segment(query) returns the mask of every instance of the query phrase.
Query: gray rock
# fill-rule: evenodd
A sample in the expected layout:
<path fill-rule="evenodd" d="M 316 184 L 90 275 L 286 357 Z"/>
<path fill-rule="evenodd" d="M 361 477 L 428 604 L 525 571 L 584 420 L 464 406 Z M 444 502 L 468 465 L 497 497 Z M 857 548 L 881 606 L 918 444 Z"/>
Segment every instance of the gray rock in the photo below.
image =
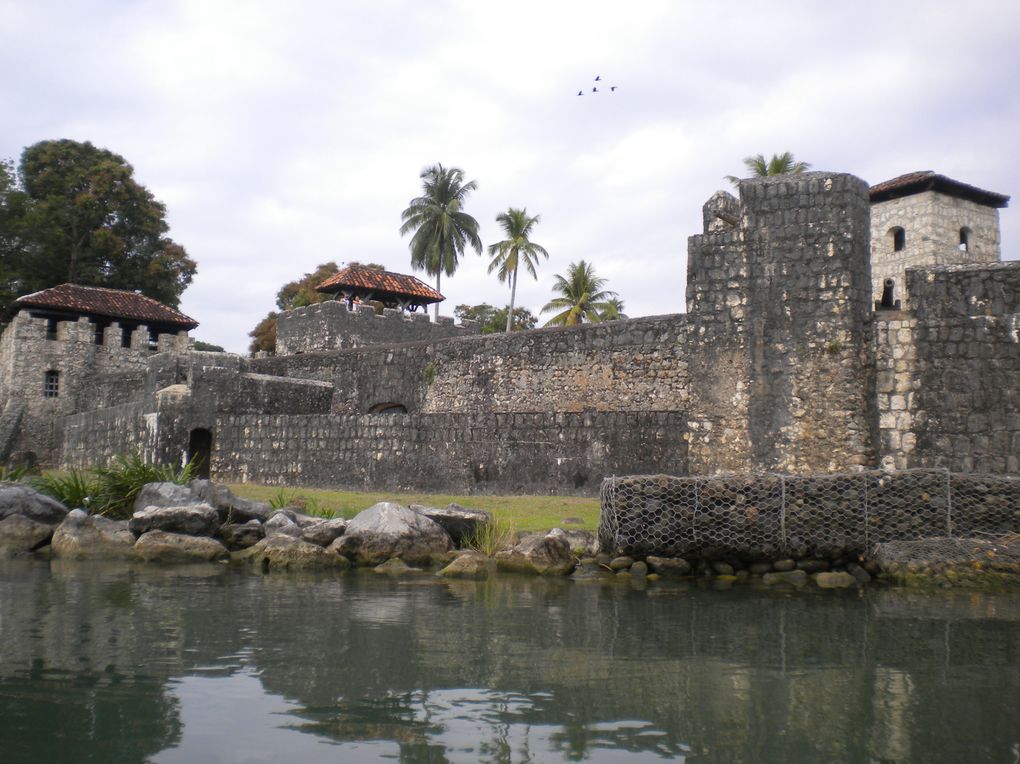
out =
<path fill-rule="evenodd" d="M 828 561 L 816 559 L 806 559 L 798 561 L 797 565 L 797 569 L 802 570 L 810 574 L 829 570 L 830 564 Z"/>
<path fill-rule="evenodd" d="M 443 508 L 437 508 L 420 505 L 410 505 L 409 509 L 424 515 L 438 524 L 447 532 L 456 546 L 461 548 L 464 544 L 465 539 L 474 534 L 479 526 L 492 521 L 491 513 L 480 509 L 466 508 L 454 502 Z"/>
<path fill-rule="evenodd" d="M 399 558 L 390 558 L 390 559 L 374 567 L 373 571 L 377 573 L 392 575 L 397 576 L 411 574 L 418 574 L 426 572 L 420 568 L 407 565 L 404 561 Z"/>
<path fill-rule="evenodd" d="M 690 564 L 685 560 L 681 558 L 666 558 L 655 556 L 647 556 L 646 563 L 653 572 L 663 577 L 674 576 L 685 576 L 690 575 L 692 569 Z"/>
<path fill-rule="evenodd" d="M 324 518 L 315 517 L 304 514 L 300 512 L 294 507 L 286 507 L 272 511 L 270 519 L 279 515 L 283 515 L 292 521 L 301 528 L 307 527 L 321 521 Z"/>
<path fill-rule="evenodd" d="M 281 569 L 294 570 L 319 569 L 344 569 L 350 567 L 350 561 L 336 552 L 335 544 L 328 549 L 291 536 L 280 534 L 267 537 L 248 549 L 234 554 L 234 560 L 247 562 L 260 566 L 265 571 Z"/>
<path fill-rule="evenodd" d="M 51 537 L 54 531 L 54 526 L 36 521 L 24 515 L 16 514 L 0 520 L 0 559 L 28 555 L 35 549 L 45 544 Z"/>
<path fill-rule="evenodd" d="M 849 563 L 847 567 L 848 572 L 852 575 L 859 584 L 863 585 L 867 584 L 871 581 L 872 577 L 863 567 L 855 563 Z"/>
<path fill-rule="evenodd" d="M 265 535 L 262 523 L 255 519 L 242 524 L 231 523 L 222 525 L 219 530 L 219 535 L 228 548 L 234 550 L 246 549 L 258 543 Z"/>
<path fill-rule="evenodd" d="M 773 570 L 773 566 L 772 563 L 766 562 L 755 562 L 750 565 L 749 568 L 750 573 L 754 575 L 762 575 Z"/>
<path fill-rule="evenodd" d="M 832 572 L 817 572 L 814 577 L 815 582 L 820 588 L 827 589 L 837 589 L 855 587 L 858 583 L 856 578 L 851 574 L 845 571 L 836 571 Z"/>
<path fill-rule="evenodd" d="M 614 571 L 618 571 L 628 569 L 634 564 L 634 558 L 627 556 L 620 556 L 615 558 L 609 563 L 609 567 Z"/>
<path fill-rule="evenodd" d="M 564 575 L 573 571 L 575 561 L 566 538 L 562 535 L 549 534 L 541 537 L 529 537 L 511 549 L 499 551 L 494 555 L 498 569 L 511 572 L 521 572 L 545 575 Z"/>
<path fill-rule="evenodd" d="M 347 520 L 341 518 L 327 519 L 320 519 L 309 525 L 300 529 L 301 537 L 305 540 L 323 547 L 327 547 L 345 532 L 348 524 Z"/>
<path fill-rule="evenodd" d="M 208 504 L 202 503 L 179 506 L 151 506 L 136 510 L 128 522 L 129 529 L 136 534 L 140 535 L 151 530 L 161 530 L 166 532 L 197 536 L 211 536 L 220 525 L 218 512 Z"/>
<path fill-rule="evenodd" d="M 0 483 L 0 520 L 13 515 L 20 515 L 41 523 L 52 525 L 56 525 L 62 522 L 68 514 L 68 509 L 63 505 L 50 497 L 28 486 L 14 483 Z"/>
<path fill-rule="evenodd" d="M 574 570 L 569 577 L 576 581 L 595 581 L 611 579 L 614 577 L 613 572 L 605 565 L 599 563 L 596 559 L 590 558 L 585 558 L 578 562 Z"/>
<path fill-rule="evenodd" d="M 567 529 L 555 528 L 550 532 L 562 534 L 567 541 L 572 552 L 576 555 L 588 555 L 593 554 L 596 541 L 594 532 L 578 529 Z"/>
<path fill-rule="evenodd" d="M 274 511 L 268 503 L 241 498 L 232 493 L 227 486 L 211 482 L 207 480 L 194 480 L 188 485 L 197 499 L 204 501 L 214 507 L 220 514 L 222 522 L 242 524 L 252 520 L 266 522 Z"/>
<path fill-rule="evenodd" d="M 359 565 L 377 565 L 395 556 L 410 564 L 428 564 L 437 556 L 446 554 L 453 546 L 450 536 L 440 525 L 424 515 L 397 504 L 389 502 L 381 502 L 363 511 L 350 521 L 344 534 L 337 540 L 341 553 Z"/>
<path fill-rule="evenodd" d="M 229 552 L 225 546 L 217 540 L 207 537 L 173 533 L 160 530 L 152 530 L 140 535 L 134 546 L 134 552 L 138 558 L 148 562 L 165 563 L 185 563 L 223 561 L 229 559 Z"/>
<path fill-rule="evenodd" d="M 795 570 L 797 566 L 796 561 L 792 559 L 787 558 L 772 562 L 772 568 L 778 572 L 786 572 Z"/>
<path fill-rule="evenodd" d="M 190 505 L 197 503 L 197 498 L 189 486 L 168 482 L 148 483 L 140 490 L 133 504 L 133 511 L 137 512 L 150 507 L 176 507 Z"/>
<path fill-rule="evenodd" d="M 71 559 L 124 559 L 133 557 L 133 548 L 136 536 L 129 530 L 125 521 L 114 521 L 101 516 L 93 516 L 80 509 L 71 511 L 54 532 L 51 543 L 52 551 L 56 557 Z"/>
<path fill-rule="evenodd" d="M 292 513 L 286 510 L 279 510 L 270 517 L 264 524 L 263 528 L 266 537 L 278 535 L 285 535 L 297 538 L 302 537 L 302 528 L 294 521 Z"/>
<path fill-rule="evenodd" d="M 734 569 L 732 565 L 723 561 L 713 561 L 711 564 L 711 568 L 716 575 L 734 575 Z"/>
<path fill-rule="evenodd" d="M 647 577 L 648 573 L 648 567 L 645 561 L 637 561 L 630 567 L 629 571 L 632 578 L 639 579 L 643 579 Z"/>
<path fill-rule="evenodd" d="M 464 554 L 460 554 L 449 564 L 437 573 L 440 577 L 454 578 L 482 579 L 488 577 L 490 569 L 490 562 L 485 555 L 475 552 L 471 552 Z"/>
<path fill-rule="evenodd" d="M 787 571 L 780 571 L 767 573 L 762 576 L 762 580 L 764 584 L 770 586 L 778 584 L 790 584 L 799 587 L 804 586 L 808 580 L 808 574 L 802 570 L 791 570 Z"/>

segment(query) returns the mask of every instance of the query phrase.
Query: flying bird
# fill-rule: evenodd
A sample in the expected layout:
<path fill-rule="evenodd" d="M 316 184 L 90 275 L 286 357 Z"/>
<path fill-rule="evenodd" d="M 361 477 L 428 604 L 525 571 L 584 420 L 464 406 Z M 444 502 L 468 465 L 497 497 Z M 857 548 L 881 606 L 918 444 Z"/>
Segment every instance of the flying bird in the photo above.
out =
<path fill-rule="evenodd" d="M 584 94 L 583 90 L 579 90 L 577 94 L 577 96 L 583 96 Z"/>
<path fill-rule="evenodd" d="M 611 92 L 615 91 L 617 88 L 617 86 L 611 86 L 610 88 Z"/>
<path fill-rule="evenodd" d="M 594 80 L 595 82 L 600 81 L 601 78 L 600 75 L 597 75 Z"/>
<path fill-rule="evenodd" d="M 597 87 L 593 87 L 592 90 L 592 92 L 596 93 L 599 92 Z"/>

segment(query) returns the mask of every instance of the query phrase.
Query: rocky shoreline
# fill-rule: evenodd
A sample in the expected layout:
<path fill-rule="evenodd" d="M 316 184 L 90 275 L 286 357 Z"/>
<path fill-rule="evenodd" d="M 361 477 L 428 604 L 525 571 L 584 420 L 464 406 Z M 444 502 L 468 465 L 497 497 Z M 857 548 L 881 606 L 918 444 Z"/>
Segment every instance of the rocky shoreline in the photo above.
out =
<path fill-rule="evenodd" d="M 879 547 L 865 559 L 788 558 L 747 563 L 736 559 L 690 560 L 649 555 L 640 558 L 598 549 L 594 532 L 561 529 L 515 536 L 489 556 L 470 548 L 467 543 L 492 519 L 488 512 L 454 505 L 440 508 L 380 502 L 349 520 L 307 516 L 291 506 L 275 510 L 270 505 L 237 497 L 225 486 L 198 479 L 186 485 L 156 482 L 145 486 L 136 499 L 130 519 L 119 521 L 67 507 L 26 485 L 0 482 L 0 558 L 18 557 L 134 560 L 152 564 L 229 563 L 251 566 L 259 571 L 372 569 L 393 575 L 433 571 L 441 577 L 482 579 L 498 572 L 569 577 L 576 581 L 627 581 L 641 585 L 663 579 L 704 579 L 721 589 L 742 582 L 769 587 L 844 589 L 863 587 L 877 579 L 913 584 L 968 585 L 1020 581 L 1020 538 L 957 543 L 950 556 L 932 539 L 927 550 L 919 550 L 914 542 L 897 542 Z"/>

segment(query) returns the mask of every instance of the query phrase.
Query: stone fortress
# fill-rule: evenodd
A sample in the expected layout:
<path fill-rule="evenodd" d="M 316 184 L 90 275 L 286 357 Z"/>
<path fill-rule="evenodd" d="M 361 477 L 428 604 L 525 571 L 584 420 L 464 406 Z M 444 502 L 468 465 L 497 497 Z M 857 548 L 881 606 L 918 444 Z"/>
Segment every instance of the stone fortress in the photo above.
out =
<path fill-rule="evenodd" d="M 197 455 L 217 480 L 284 484 L 505 493 L 596 493 L 604 476 L 629 474 L 826 473 L 869 468 L 945 467 L 959 472 L 1020 473 L 1020 262 L 1000 262 L 998 211 L 1009 199 L 933 173 L 913 173 L 873 187 L 849 174 L 816 172 L 740 182 L 739 198 L 719 191 L 704 206 L 704 231 L 688 240 L 687 313 L 483 336 L 469 328 L 332 300 L 282 315 L 276 356 L 256 358 L 191 350 L 186 316 L 144 320 L 108 313 L 34 308 L 23 298 L 0 340 L 0 456 L 66 467 L 92 464 L 137 449 L 150 459 L 175 462 Z"/>

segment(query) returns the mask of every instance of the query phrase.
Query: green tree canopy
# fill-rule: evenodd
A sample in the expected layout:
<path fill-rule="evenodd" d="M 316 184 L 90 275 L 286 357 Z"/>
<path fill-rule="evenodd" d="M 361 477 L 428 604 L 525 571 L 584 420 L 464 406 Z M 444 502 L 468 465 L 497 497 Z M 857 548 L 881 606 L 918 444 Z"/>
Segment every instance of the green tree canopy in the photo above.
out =
<path fill-rule="evenodd" d="M 507 323 L 508 307 L 496 308 L 489 304 L 485 303 L 476 306 L 458 305 L 454 311 L 454 316 L 461 320 L 470 320 L 478 322 L 481 326 L 481 333 L 486 334 L 495 333 L 504 331 Z M 537 324 L 537 317 L 526 308 L 516 307 L 514 312 L 512 331 L 534 329 Z"/>
<path fill-rule="evenodd" d="M 763 154 L 746 157 L 743 161 L 748 173 L 748 177 L 764 177 L 789 174 L 800 174 L 810 169 L 811 165 L 806 162 L 796 160 L 791 152 L 785 152 L 781 154 L 774 154 L 770 160 L 766 160 Z M 735 186 L 739 184 L 740 178 L 730 175 L 725 178 Z"/>
<path fill-rule="evenodd" d="M 546 326 L 558 325 L 573 326 L 583 323 L 603 321 L 603 312 L 611 310 L 610 301 L 617 297 L 616 292 L 605 290 L 606 280 L 596 275 L 592 265 L 581 260 L 568 266 L 568 273 L 566 278 L 560 275 L 555 276 L 554 290 L 562 294 L 549 302 L 542 308 L 542 312 L 560 311 L 546 322 Z"/>
<path fill-rule="evenodd" d="M 600 312 L 600 320 L 605 321 L 623 319 L 629 318 L 624 312 L 625 307 L 623 301 L 618 297 L 614 297 L 605 301 L 605 306 Z"/>
<path fill-rule="evenodd" d="M 422 270 L 436 278 L 436 290 L 440 291 L 442 273 L 452 277 L 468 244 L 480 255 L 482 250 L 477 221 L 463 210 L 464 203 L 470 192 L 477 189 L 477 183 L 473 180 L 465 183 L 463 171 L 457 167 L 445 168 L 441 163 L 425 168 L 421 173 L 423 195 L 412 200 L 402 214 L 401 236 L 414 232 L 409 245 L 411 253 L 411 265 L 414 270 Z M 435 310 L 437 319 L 439 307 L 437 302 Z"/>
<path fill-rule="evenodd" d="M 548 259 L 548 253 L 542 246 L 531 241 L 530 236 L 534 228 L 540 221 L 540 215 L 528 216 L 525 208 L 518 209 L 510 208 L 506 212 L 499 214 L 496 219 L 502 227 L 507 238 L 490 246 L 487 251 L 492 258 L 488 270 L 491 274 L 496 269 L 499 280 L 503 282 L 510 281 L 511 289 L 511 298 L 507 314 L 506 332 L 511 332 L 513 323 L 518 269 L 522 261 L 533 277 L 537 279 L 536 267 L 539 254 Z"/>
<path fill-rule="evenodd" d="M 0 275 L 0 298 L 5 308 L 11 298 L 66 282 L 84 285 L 136 290 L 175 308 L 197 269 L 182 246 L 167 237 L 166 209 L 147 189 L 135 180 L 133 168 L 119 155 L 86 142 L 51 140 L 32 145 L 23 150 L 16 174 L 8 163 L 0 173 L 0 252 L 4 260 Z"/>

